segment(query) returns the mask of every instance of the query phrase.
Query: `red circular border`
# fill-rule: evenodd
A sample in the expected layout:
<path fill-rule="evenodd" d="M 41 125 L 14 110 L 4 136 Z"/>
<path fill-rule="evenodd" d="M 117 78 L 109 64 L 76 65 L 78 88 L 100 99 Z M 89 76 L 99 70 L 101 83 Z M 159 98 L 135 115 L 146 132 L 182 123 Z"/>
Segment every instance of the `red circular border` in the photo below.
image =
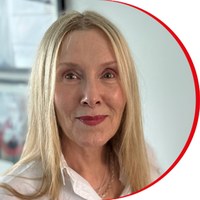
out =
<path fill-rule="evenodd" d="M 103 0 L 103 1 L 107 1 L 124 4 L 137 9 L 143 12 L 151 17 L 157 21 L 164 27 L 165 27 L 168 31 L 174 38 L 176 40 L 183 51 L 187 59 L 191 69 L 194 81 L 196 98 L 196 103 L 194 119 L 191 131 L 187 141 L 183 149 L 178 157 L 168 170 L 164 173 L 156 180 L 144 188 L 132 194 L 117 198 L 115 199 L 119 199 L 124 197 L 131 196 L 134 194 L 138 193 L 150 187 L 159 181 L 169 173 L 177 164 L 183 156 L 188 148 L 191 142 L 194 135 L 198 120 L 199 116 L 200 105 L 200 101 L 199 84 L 198 79 L 194 65 L 190 56 L 188 52 L 183 44 L 174 32 L 164 23 L 159 19 L 150 13 L 140 8 L 127 3 L 116 1 L 107 0 Z"/>

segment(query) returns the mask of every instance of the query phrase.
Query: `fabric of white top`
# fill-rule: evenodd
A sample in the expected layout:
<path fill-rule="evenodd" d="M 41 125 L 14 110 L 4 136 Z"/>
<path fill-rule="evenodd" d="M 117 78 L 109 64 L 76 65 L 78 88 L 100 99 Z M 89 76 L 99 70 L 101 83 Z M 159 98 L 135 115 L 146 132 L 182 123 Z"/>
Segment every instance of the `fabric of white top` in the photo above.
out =
<path fill-rule="evenodd" d="M 59 200 L 99 200 L 101 199 L 95 191 L 87 181 L 67 165 L 63 155 L 61 155 L 62 160 L 60 164 L 61 172 L 63 180 L 63 184 L 61 188 Z M 14 189 L 22 194 L 27 195 L 33 194 L 41 185 L 41 180 L 29 180 L 32 178 L 42 178 L 42 167 L 41 162 L 37 161 L 33 161 L 27 164 L 22 164 L 13 170 L 8 174 L 6 176 L 0 177 L 0 182 L 6 183 L 13 187 Z M 119 179 L 124 186 L 124 190 L 122 192 L 120 196 L 124 196 L 132 193 L 129 186 L 127 177 L 121 173 Z M 0 187 L 0 200 L 19 200 L 19 198 L 9 195 L 10 193 L 6 190 Z M 151 173 L 152 181 L 156 179 L 159 175 L 156 168 L 152 168 Z M 46 195 L 37 200 L 48 200 L 51 198 Z M 151 157 L 151 162 L 155 162 L 155 158 L 152 153 L 148 156 Z M 67 173 L 63 173 L 65 168 Z M 22 178 L 26 176 L 26 179 Z"/>

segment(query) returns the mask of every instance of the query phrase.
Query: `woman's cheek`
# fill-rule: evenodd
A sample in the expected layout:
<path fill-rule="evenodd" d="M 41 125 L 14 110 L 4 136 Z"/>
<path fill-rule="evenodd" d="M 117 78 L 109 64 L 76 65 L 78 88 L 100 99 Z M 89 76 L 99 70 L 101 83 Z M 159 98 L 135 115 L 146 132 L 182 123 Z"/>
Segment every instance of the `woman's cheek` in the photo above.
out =
<path fill-rule="evenodd" d="M 116 102 L 118 104 L 123 106 L 124 103 L 125 105 L 126 99 L 126 98 L 121 86 L 117 85 L 114 85 L 110 87 L 108 92 L 107 92 L 112 100 Z"/>

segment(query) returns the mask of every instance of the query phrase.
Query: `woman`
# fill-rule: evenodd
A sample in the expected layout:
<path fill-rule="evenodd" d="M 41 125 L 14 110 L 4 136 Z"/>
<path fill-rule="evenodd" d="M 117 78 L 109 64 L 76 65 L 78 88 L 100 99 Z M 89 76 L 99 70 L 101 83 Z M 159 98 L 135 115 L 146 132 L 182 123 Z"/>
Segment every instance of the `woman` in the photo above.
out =
<path fill-rule="evenodd" d="M 13 199 L 13 196 L 24 199 L 108 199 L 126 195 L 137 191 L 143 188 L 153 181 L 157 175 L 156 169 L 153 165 L 151 156 L 147 157 L 147 147 L 145 143 L 142 128 L 139 94 L 135 67 L 127 44 L 124 38 L 117 28 L 105 18 L 94 12 L 85 12 L 81 14 L 77 12 L 72 12 L 61 17 L 47 30 L 40 44 L 35 64 L 32 71 L 30 86 L 31 86 L 29 120 L 29 131 L 23 152 L 20 160 L 1 180 L 2 195 L 0 199 Z"/>

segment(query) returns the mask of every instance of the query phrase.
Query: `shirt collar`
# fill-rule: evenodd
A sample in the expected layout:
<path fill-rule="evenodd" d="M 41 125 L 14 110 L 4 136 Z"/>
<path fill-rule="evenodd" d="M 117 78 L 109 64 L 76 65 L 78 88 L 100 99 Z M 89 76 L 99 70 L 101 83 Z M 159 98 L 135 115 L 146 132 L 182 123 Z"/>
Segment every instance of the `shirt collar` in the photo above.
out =
<path fill-rule="evenodd" d="M 69 167 L 67 164 L 67 163 L 64 157 L 63 153 L 61 153 L 61 157 L 60 168 L 63 182 L 63 185 L 65 185 L 65 180 L 64 173 L 64 169 L 68 169 Z"/>
<path fill-rule="evenodd" d="M 61 154 L 61 160 L 60 167 L 63 183 L 64 186 L 67 185 L 67 181 L 70 181 L 73 189 L 76 194 L 84 198 L 85 199 L 91 200 L 94 199 L 100 199 L 100 197 L 98 195 L 88 182 L 82 177 L 72 169 L 69 167 L 65 159 L 63 154 Z M 68 175 L 68 179 L 67 177 Z"/>
<path fill-rule="evenodd" d="M 70 174 L 69 175 L 70 168 L 67 163 L 64 157 L 63 153 L 61 153 L 61 158 L 60 167 L 63 183 L 63 185 L 65 185 L 65 181 L 64 170 L 65 168 L 68 173 L 69 176 Z M 119 179 L 124 186 L 126 186 L 128 181 L 128 176 L 121 170 L 120 169 L 119 178 Z"/>

